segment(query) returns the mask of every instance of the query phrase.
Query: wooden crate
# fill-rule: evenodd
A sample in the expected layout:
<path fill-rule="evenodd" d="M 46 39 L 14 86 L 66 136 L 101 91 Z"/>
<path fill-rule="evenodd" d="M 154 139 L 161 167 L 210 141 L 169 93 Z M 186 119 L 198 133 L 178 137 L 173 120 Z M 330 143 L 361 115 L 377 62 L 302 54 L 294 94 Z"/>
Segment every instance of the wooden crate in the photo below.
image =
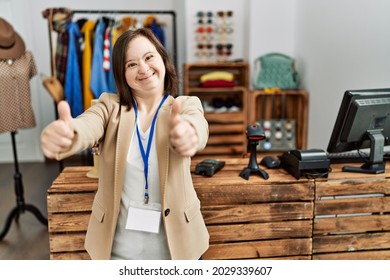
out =
<path fill-rule="evenodd" d="M 277 170 L 268 170 L 270 178 L 265 180 L 257 175 L 251 175 L 247 181 L 239 176 L 240 171 L 248 165 L 248 159 L 224 159 L 226 163 L 225 167 L 211 178 L 193 174 L 194 185 L 202 205 L 201 209 L 210 235 L 210 247 L 203 257 L 205 259 L 254 259 L 258 258 L 273 259 L 310 259 L 311 255 L 314 188 L 314 181 L 304 180 L 297 180 L 283 171 Z"/>
<path fill-rule="evenodd" d="M 198 96 L 204 105 L 206 101 L 210 106 L 216 98 L 223 100 L 232 99 L 241 101 L 240 111 L 234 112 L 206 112 L 205 117 L 209 124 L 209 140 L 204 150 L 198 152 L 198 155 L 217 154 L 217 155 L 238 154 L 244 154 L 246 151 L 246 138 L 245 131 L 247 123 L 248 94 L 249 64 L 240 62 L 238 63 L 203 63 L 185 64 L 183 68 L 184 95 Z M 200 86 L 200 78 L 202 75 L 214 71 L 225 71 L 233 74 L 235 85 L 234 87 L 228 87 L 206 88 Z"/>
<path fill-rule="evenodd" d="M 92 167 L 87 166 L 85 167 L 66 167 L 54 181 L 48 192 L 47 198 L 48 206 L 48 217 L 50 252 L 50 258 L 55 260 L 68 259 L 91 259 L 84 248 L 84 241 L 93 201 L 97 187 L 98 179 L 88 178 L 86 174 Z"/>
<path fill-rule="evenodd" d="M 381 174 L 373 175 L 357 173 L 346 173 L 341 171 L 341 165 L 332 166 L 333 170 L 330 174 L 328 180 L 317 180 L 316 185 L 315 218 L 314 222 L 313 245 L 313 259 L 362 259 L 366 260 L 373 259 L 390 259 L 390 183 L 389 179 L 390 175 L 390 165 L 387 164 L 386 174 Z M 358 166 L 362 164 L 355 164 Z"/>
<path fill-rule="evenodd" d="M 248 93 L 248 107 L 249 113 L 248 122 L 254 122 L 263 119 L 276 119 L 283 118 L 295 120 L 296 126 L 296 149 L 307 149 L 308 117 L 308 92 L 301 90 L 284 90 L 273 93 L 257 90 L 253 90 Z M 282 110 L 282 101 L 285 97 L 285 109 L 283 114 Z"/>

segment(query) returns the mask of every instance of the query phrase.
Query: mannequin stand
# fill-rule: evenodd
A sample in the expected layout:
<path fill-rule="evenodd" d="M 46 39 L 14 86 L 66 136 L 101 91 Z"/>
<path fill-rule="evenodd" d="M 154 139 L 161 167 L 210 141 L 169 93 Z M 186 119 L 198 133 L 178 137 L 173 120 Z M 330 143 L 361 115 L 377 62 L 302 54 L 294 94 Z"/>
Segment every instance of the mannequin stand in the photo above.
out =
<path fill-rule="evenodd" d="M 18 224 L 19 220 L 19 216 L 25 212 L 26 210 L 32 212 L 35 216 L 42 224 L 46 226 L 48 225 L 48 221 L 40 212 L 35 206 L 29 204 L 25 204 L 24 197 L 24 192 L 22 179 L 22 175 L 19 170 L 18 160 L 17 155 L 15 137 L 16 131 L 11 132 L 13 151 L 15 170 L 14 178 L 15 182 L 15 187 L 16 201 L 17 205 L 10 213 L 7 218 L 4 228 L 0 234 L 0 241 L 3 239 L 9 230 L 13 219 L 15 219 Z"/>

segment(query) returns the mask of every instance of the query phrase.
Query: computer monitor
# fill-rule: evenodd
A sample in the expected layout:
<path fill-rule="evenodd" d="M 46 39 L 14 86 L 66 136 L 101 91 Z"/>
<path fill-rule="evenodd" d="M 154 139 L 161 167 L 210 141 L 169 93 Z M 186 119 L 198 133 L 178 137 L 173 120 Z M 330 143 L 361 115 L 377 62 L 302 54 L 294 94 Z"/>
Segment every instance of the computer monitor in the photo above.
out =
<path fill-rule="evenodd" d="M 373 174 L 384 173 L 385 167 L 384 158 L 384 147 L 390 144 L 390 88 L 385 88 L 381 89 L 353 90 L 347 90 L 344 94 L 329 143 L 327 150 L 330 153 L 344 152 L 366 148 L 370 148 L 370 155 L 367 161 L 360 167 L 344 166 L 342 171 L 352 172 L 371 173 Z"/>

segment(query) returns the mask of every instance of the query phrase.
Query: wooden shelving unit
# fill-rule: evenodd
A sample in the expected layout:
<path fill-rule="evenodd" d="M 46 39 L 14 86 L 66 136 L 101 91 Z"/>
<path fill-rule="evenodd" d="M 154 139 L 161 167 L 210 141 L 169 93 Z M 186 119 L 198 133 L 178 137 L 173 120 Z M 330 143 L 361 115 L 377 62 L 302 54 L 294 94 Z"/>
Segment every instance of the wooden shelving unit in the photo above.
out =
<path fill-rule="evenodd" d="M 249 68 L 247 63 L 206 63 L 184 64 L 184 74 L 183 78 L 184 84 L 184 94 L 199 97 L 203 104 L 212 104 L 216 97 L 223 100 L 230 98 L 240 102 L 239 111 L 233 112 L 205 112 L 205 116 L 209 123 L 209 140 L 206 148 L 198 153 L 203 155 L 212 154 L 243 154 L 246 150 L 246 140 L 245 129 L 247 124 Z M 203 74 L 209 73 L 215 71 L 226 71 L 232 73 L 234 76 L 235 87 L 225 87 L 211 88 L 201 87 L 200 78 Z"/>

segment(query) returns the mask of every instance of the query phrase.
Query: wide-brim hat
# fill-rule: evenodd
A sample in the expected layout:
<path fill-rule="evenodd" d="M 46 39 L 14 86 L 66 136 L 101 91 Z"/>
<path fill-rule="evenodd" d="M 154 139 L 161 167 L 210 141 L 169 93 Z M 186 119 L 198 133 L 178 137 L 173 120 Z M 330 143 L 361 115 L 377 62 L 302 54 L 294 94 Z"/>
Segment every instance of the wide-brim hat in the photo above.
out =
<path fill-rule="evenodd" d="M 0 59 L 15 59 L 20 57 L 25 51 L 25 45 L 23 40 L 16 31 L 15 32 L 11 24 L 10 24 L 4 19 L 0 17 Z"/>

